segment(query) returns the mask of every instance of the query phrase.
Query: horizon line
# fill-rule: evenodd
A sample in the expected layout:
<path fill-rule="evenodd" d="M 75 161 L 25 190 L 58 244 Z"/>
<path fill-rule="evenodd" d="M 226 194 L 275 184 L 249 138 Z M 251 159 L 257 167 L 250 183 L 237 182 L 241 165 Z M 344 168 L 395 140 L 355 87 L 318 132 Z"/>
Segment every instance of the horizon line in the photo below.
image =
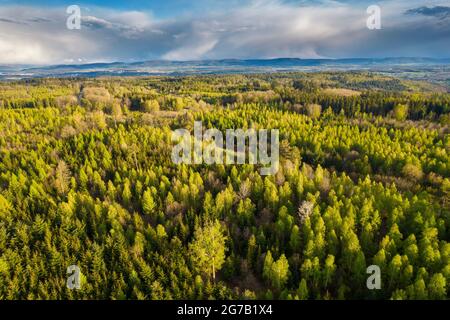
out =
<path fill-rule="evenodd" d="M 312 58 L 290 57 L 262 58 L 238 58 L 196 59 L 179 60 L 163 59 L 153 59 L 128 61 L 114 60 L 110 61 L 104 60 L 81 63 L 61 63 L 39 64 L 25 64 L 21 63 L 13 64 L 9 63 L 0 65 L 4 67 L 9 66 L 31 66 L 38 67 L 61 66 L 86 66 L 96 64 L 128 64 L 148 62 L 172 62 L 176 63 L 203 62 L 226 61 L 264 61 L 287 60 L 317 61 L 332 61 L 355 60 L 378 60 L 401 59 L 418 59 L 439 61 L 446 60 L 450 60 L 450 57 L 440 57 L 442 58 L 419 56 L 387 56 L 385 57 L 356 57 L 334 58 Z"/>

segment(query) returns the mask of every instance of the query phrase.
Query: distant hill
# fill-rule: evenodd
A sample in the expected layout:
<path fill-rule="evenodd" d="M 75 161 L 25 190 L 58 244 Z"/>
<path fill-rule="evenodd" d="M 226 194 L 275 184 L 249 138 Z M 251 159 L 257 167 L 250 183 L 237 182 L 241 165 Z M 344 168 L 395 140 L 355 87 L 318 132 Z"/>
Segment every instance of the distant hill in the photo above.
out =
<path fill-rule="evenodd" d="M 390 58 L 374 59 L 360 58 L 338 59 L 310 59 L 288 58 L 266 59 L 248 59 L 244 60 L 234 59 L 186 61 L 175 61 L 157 60 L 137 62 L 123 62 L 55 65 L 45 66 L 16 66 L 12 65 L 0 66 L 0 78 L 7 79 L 41 77 L 67 77 L 124 76 L 151 75 L 177 75 L 227 73 L 244 73 L 267 72 L 298 71 L 343 70 L 378 70 L 407 67 L 422 68 L 439 65 L 450 65 L 450 59 L 412 58 Z"/>

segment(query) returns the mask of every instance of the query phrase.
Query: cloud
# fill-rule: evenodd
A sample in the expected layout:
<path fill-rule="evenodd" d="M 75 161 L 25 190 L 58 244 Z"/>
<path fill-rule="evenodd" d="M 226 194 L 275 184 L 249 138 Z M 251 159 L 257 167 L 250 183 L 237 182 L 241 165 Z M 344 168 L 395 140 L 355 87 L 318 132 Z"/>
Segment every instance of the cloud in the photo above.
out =
<path fill-rule="evenodd" d="M 139 40 L 141 35 L 146 32 L 155 33 L 161 33 L 161 30 L 153 29 L 151 27 L 151 21 L 148 16 L 142 13 L 134 12 L 125 12 L 113 16 L 107 20 L 93 16 L 82 16 L 81 21 L 83 27 L 93 29 L 107 29 L 116 34 L 116 36 Z"/>
<path fill-rule="evenodd" d="M 450 17 L 450 7 L 443 6 L 439 6 L 431 7 L 422 6 L 422 7 L 407 10 L 405 14 L 417 15 L 432 16 L 440 18 L 446 18 Z"/>
<path fill-rule="evenodd" d="M 18 21 L 14 19 L 4 18 L 0 18 L 0 22 L 8 23 L 17 24 L 27 24 L 27 23 L 20 21 Z"/>
<path fill-rule="evenodd" d="M 33 17 L 27 20 L 30 22 L 39 23 L 41 23 L 51 22 L 53 21 L 49 19 L 44 17 Z"/>
<path fill-rule="evenodd" d="M 204 55 L 212 50 L 219 41 L 216 39 L 212 39 L 208 40 L 202 40 L 198 43 L 194 43 L 189 45 L 183 46 L 170 51 L 162 56 L 163 59 L 170 60 L 194 60 L 204 56 Z"/>
<path fill-rule="evenodd" d="M 438 57 L 450 53 L 450 26 L 441 19 L 430 19 L 430 16 L 439 16 L 446 12 L 445 6 L 423 7 L 417 6 L 418 1 L 385 1 L 380 3 L 382 11 L 382 30 L 368 30 L 366 26 L 367 15 L 365 6 L 333 1 L 328 1 L 326 6 L 322 0 L 313 6 L 309 1 L 299 3 L 271 0 L 256 0 L 240 6 L 235 5 L 226 10 L 215 11 L 206 9 L 199 15 L 186 14 L 157 20 L 150 12 L 112 10 L 98 7 L 82 8 L 82 30 L 67 30 L 66 25 L 67 14 L 64 8 L 42 8 L 34 6 L 0 6 L 0 63 L 56 64 L 71 61 L 93 62 L 98 61 L 122 61 L 156 59 L 183 60 L 205 59 L 296 57 L 305 58 L 332 57 L 338 58 L 351 57 L 418 56 Z"/>

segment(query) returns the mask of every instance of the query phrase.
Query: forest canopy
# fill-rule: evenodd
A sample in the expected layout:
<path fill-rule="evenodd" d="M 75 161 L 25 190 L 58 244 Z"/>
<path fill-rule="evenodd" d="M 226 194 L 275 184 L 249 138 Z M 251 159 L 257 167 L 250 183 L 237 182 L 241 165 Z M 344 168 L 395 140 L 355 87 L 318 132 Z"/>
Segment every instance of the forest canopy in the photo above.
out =
<path fill-rule="evenodd" d="M 311 74 L 220 75 L 184 77 L 36 79 L 0 83 L 0 299 L 448 299 L 450 275 L 450 94 L 432 89 L 426 85 L 368 73 L 326 73 Z M 280 170 L 273 176 L 261 176 L 257 165 L 176 165 L 171 160 L 171 131 L 178 128 L 193 130 L 194 121 L 201 121 L 205 128 L 279 129 L 280 133 Z M 381 290 L 369 290 L 366 284 L 369 265 L 378 265 L 381 271 Z M 76 264 L 82 272 L 80 290 L 66 288 L 67 268 Z"/>

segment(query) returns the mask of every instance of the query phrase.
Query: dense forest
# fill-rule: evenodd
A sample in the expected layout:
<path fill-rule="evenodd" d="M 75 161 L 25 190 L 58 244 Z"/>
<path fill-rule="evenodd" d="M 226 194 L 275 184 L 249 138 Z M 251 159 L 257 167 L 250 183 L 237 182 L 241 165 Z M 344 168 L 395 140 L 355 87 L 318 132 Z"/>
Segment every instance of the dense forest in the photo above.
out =
<path fill-rule="evenodd" d="M 0 299 L 448 299 L 450 276 L 450 92 L 429 83 L 408 81 L 364 72 L 325 72 L 169 77 L 40 79 L 0 82 Z M 280 129 L 280 168 L 275 175 L 261 176 L 256 165 L 174 164 L 171 159 L 172 144 L 171 131 L 178 128 L 192 129 L 196 119 L 206 128 Z M 378 265 L 381 271 L 381 290 L 369 290 L 366 284 L 369 265 Z M 67 267 L 76 264 L 82 272 L 80 290 L 67 289 Z"/>

